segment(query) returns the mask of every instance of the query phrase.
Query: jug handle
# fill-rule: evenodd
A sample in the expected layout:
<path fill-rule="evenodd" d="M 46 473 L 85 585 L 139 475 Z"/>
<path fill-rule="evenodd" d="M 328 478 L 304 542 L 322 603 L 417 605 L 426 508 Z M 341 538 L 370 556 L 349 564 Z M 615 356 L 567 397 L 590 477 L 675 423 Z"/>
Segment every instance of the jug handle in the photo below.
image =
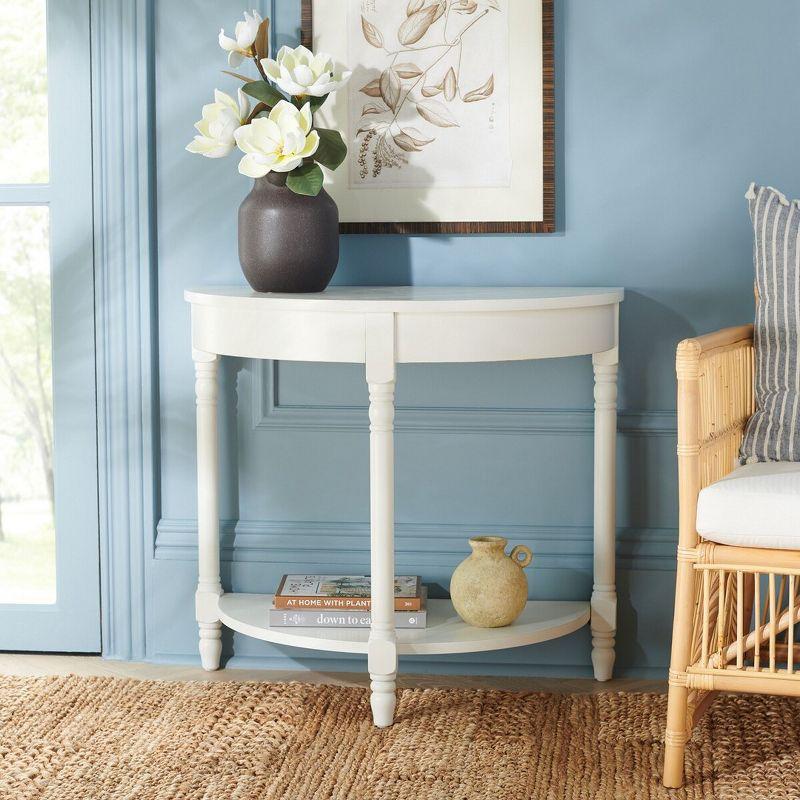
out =
<path fill-rule="evenodd" d="M 521 568 L 527 567 L 531 562 L 533 557 L 532 552 L 526 545 L 517 545 L 511 550 L 510 558 Z"/>

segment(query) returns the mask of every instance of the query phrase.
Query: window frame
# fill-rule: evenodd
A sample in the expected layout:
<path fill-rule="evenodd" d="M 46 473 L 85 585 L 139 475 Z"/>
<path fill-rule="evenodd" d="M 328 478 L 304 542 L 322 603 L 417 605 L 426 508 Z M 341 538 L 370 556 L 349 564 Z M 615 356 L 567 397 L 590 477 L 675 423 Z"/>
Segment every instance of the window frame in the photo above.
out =
<path fill-rule="evenodd" d="M 0 604 L 0 649 L 95 653 L 101 650 L 100 594 L 94 266 L 91 48 L 90 0 L 47 0 L 47 72 L 48 78 L 49 182 L 45 184 L 0 184 L 0 205 L 49 207 L 52 316 L 54 460 L 57 600 L 53 605 Z"/>

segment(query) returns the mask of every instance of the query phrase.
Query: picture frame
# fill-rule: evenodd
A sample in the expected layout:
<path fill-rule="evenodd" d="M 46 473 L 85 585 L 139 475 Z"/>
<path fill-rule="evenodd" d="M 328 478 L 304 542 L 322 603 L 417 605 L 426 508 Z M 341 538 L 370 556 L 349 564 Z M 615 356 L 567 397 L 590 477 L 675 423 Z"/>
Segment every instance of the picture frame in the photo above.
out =
<path fill-rule="evenodd" d="M 555 120 L 554 13 L 552 0 L 409 0 L 408 6 L 395 0 L 301 0 L 301 42 L 311 50 L 332 53 L 336 60 L 354 71 L 348 88 L 317 112 L 322 125 L 344 131 L 349 150 L 348 164 L 329 178 L 326 188 L 339 205 L 341 233 L 454 234 L 501 233 L 552 233 L 555 229 Z M 397 69 L 397 58 L 410 56 L 412 50 L 445 50 L 451 41 L 459 41 L 458 82 L 466 64 L 471 66 L 471 82 L 454 88 L 450 73 L 437 83 L 446 60 L 437 69 L 410 64 L 397 85 L 388 88 L 389 103 L 401 104 L 406 93 L 419 100 L 421 121 L 407 106 L 404 113 L 420 123 L 403 129 L 394 123 L 388 135 L 379 128 L 364 148 L 365 134 L 357 118 L 359 106 L 374 118 L 361 117 L 365 125 L 386 125 L 397 109 L 388 109 L 376 76 L 389 72 L 380 62 L 381 57 Z M 453 15 L 456 34 L 438 33 L 446 44 L 436 44 L 435 34 L 444 26 L 422 26 L 433 43 L 429 44 L 398 17 L 398 4 L 407 16 L 437 4 L 459 9 Z M 375 151 L 382 138 L 389 141 L 388 163 Z M 496 38 L 475 41 L 479 23 Z M 466 38 L 461 32 L 469 27 L 472 53 L 464 57 Z M 423 69 L 421 95 L 407 87 L 419 87 L 415 73 Z M 461 157 L 472 152 L 483 154 L 482 158 Z M 500 146 L 486 144 L 488 135 Z M 510 20 L 499 20 L 505 9 Z M 479 83 L 488 71 L 492 78 Z M 402 131 L 414 131 L 407 139 Z"/>

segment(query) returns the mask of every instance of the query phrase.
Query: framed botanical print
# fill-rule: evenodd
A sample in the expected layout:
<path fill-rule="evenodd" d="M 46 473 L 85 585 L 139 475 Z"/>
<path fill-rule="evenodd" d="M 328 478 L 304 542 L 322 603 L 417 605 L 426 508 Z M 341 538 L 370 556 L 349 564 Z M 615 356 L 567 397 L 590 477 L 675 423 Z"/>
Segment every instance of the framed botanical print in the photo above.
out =
<path fill-rule="evenodd" d="M 317 112 L 322 125 L 343 131 L 350 152 L 346 166 L 330 175 L 326 188 L 338 204 L 343 233 L 487 233 L 552 232 L 555 222 L 553 0 L 302 0 L 302 41 L 316 52 L 327 52 L 354 72 L 348 83 Z"/>

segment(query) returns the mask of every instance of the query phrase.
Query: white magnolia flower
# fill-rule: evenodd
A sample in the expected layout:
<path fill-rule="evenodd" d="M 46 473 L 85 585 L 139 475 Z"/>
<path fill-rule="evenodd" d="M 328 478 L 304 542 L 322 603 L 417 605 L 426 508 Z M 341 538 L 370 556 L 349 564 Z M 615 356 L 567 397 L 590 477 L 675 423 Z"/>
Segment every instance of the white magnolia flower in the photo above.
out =
<path fill-rule="evenodd" d="M 282 100 L 277 103 L 267 117 L 258 117 L 249 124 L 241 127 L 235 132 L 236 145 L 246 154 L 240 161 L 239 168 L 240 173 L 253 178 L 263 177 L 271 171 L 278 172 L 289 172 L 299 166 L 305 158 L 315 154 L 319 145 L 319 134 L 312 129 L 312 117 L 309 102 L 299 110 L 289 102 Z"/>
<path fill-rule="evenodd" d="M 190 152 L 197 153 L 210 158 L 218 158 L 226 156 L 233 151 L 235 144 L 234 133 L 242 126 L 249 114 L 249 100 L 240 89 L 238 93 L 238 103 L 229 95 L 219 90 L 214 91 L 215 102 L 204 105 L 202 111 L 202 119 L 194 125 L 198 133 L 185 149 Z"/>
<path fill-rule="evenodd" d="M 244 12 L 244 20 L 236 23 L 234 38 L 226 36 L 223 29 L 220 30 L 219 39 L 220 46 L 228 52 L 228 61 L 230 66 L 236 67 L 246 58 L 252 56 L 252 47 L 255 41 L 259 27 L 262 22 L 262 16 L 254 9 L 251 13 Z"/>
<path fill-rule="evenodd" d="M 335 76 L 335 69 L 332 57 L 325 53 L 314 54 L 302 45 L 294 49 L 285 46 L 280 49 L 275 59 L 262 59 L 261 64 L 270 80 L 286 93 L 292 96 L 307 96 L 322 97 L 338 89 L 345 83 L 352 73 L 348 70 Z"/>

